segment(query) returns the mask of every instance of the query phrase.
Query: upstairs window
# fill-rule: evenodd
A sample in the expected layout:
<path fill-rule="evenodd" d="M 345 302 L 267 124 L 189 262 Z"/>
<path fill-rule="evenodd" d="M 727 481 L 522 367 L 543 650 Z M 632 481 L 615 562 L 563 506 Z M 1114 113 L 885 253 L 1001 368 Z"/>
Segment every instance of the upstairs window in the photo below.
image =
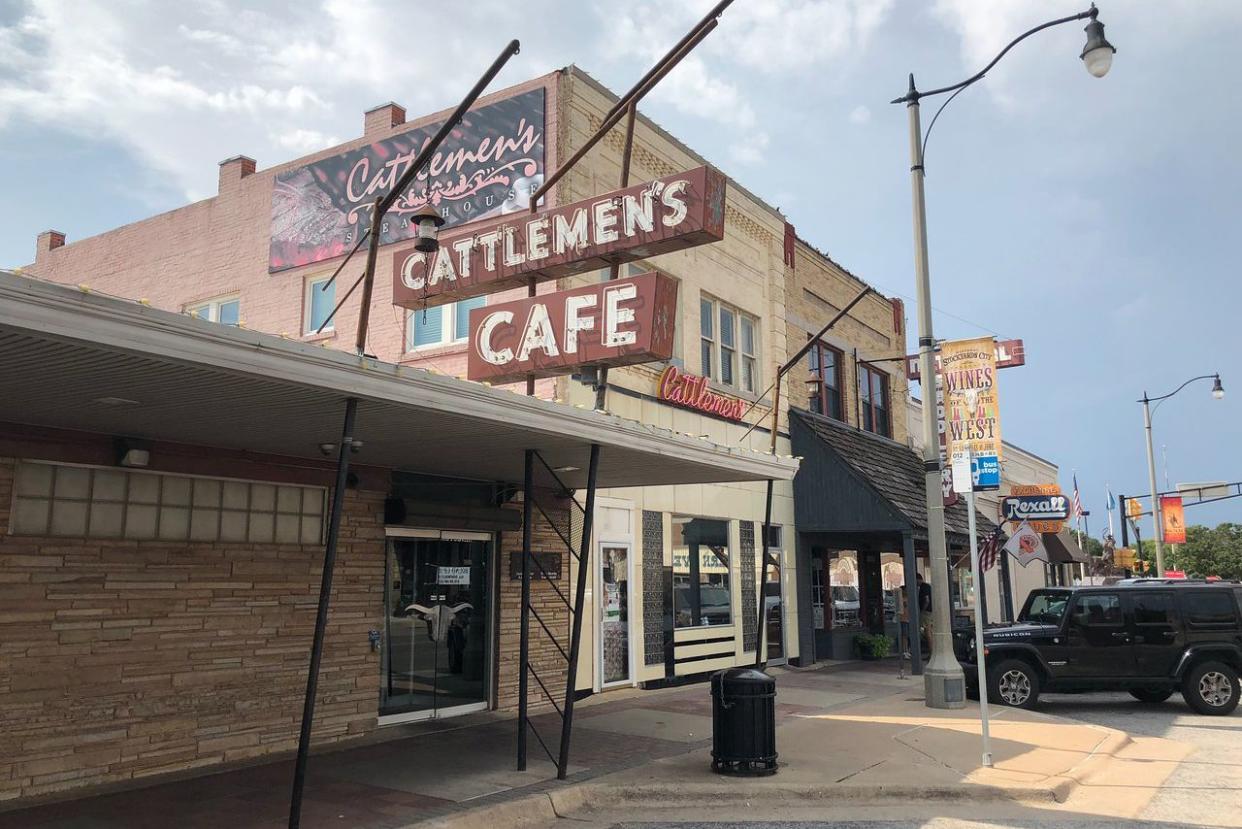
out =
<path fill-rule="evenodd" d="M 861 428 L 888 437 L 892 437 L 891 411 L 888 379 L 887 375 L 862 362 L 858 366 L 858 387 Z"/>
<path fill-rule="evenodd" d="M 185 313 L 196 318 L 225 325 L 236 326 L 240 324 L 240 298 L 235 296 L 217 298 L 186 306 Z"/>
<path fill-rule="evenodd" d="M 714 299 L 703 297 L 700 301 L 701 374 L 722 384 L 753 394 L 759 391 L 759 327 L 757 318 Z"/>
<path fill-rule="evenodd" d="M 411 311 L 407 318 L 406 351 L 413 351 L 419 349 L 462 342 L 469 336 L 469 311 L 486 305 L 486 297 L 481 296 L 444 305 Z"/>
<path fill-rule="evenodd" d="M 336 282 L 324 288 L 330 277 L 326 275 L 306 280 L 305 284 L 303 317 L 304 321 L 303 335 L 312 335 L 319 333 L 319 329 L 328 323 L 323 332 L 334 331 L 334 323 L 328 321 L 336 304 Z"/>
<path fill-rule="evenodd" d="M 841 369 L 842 359 L 842 352 L 823 343 L 816 343 L 808 353 L 810 373 L 820 379 L 818 393 L 810 395 L 809 406 L 812 411 L 839 420 L 843 420 L 842 409 Z"/>

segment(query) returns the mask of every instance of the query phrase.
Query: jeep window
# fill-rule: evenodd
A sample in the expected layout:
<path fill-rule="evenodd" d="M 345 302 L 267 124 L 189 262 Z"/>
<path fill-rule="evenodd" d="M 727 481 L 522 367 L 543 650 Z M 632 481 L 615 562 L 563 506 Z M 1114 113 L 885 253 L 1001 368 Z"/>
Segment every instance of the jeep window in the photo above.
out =
<path fill-rule="evenodd" d="M 1175 616 L 1173 609 L 1173 602 L 1171 594 L 1165 593 L 1140 593 L 1133 596 L 1134 622 L 1139 625 L 1171 625 Z"/>
<path fill-rule="evenodd" d="M 1090 594 L 1080 595 L 1071 613 L 1071 623 L 1077 627 L 1118 626 L 1122 625 L 1124 620 L 1122 614 L 1120 597 L 1115 594 Z"/>
<path fill-rule="evenodd" d="M 1064 615 L 1065 609 L 1069 596 L 1064 593 L 1050 593 L 1032 592 L 1029 597 L 1027 603 L 1019 617 L 1019 621 L 1055 625 L 1059 625 Z"/>
<path fill-rule="evenodd" d="M 1207 628 L 1230 628 L 1235 624 L 1236 612 L 1234 600 L 1229 591 L 1219 590 L 1198 590 L 1181 594 L 1182 609 L 1188 622 L 1192 627 Z"/>

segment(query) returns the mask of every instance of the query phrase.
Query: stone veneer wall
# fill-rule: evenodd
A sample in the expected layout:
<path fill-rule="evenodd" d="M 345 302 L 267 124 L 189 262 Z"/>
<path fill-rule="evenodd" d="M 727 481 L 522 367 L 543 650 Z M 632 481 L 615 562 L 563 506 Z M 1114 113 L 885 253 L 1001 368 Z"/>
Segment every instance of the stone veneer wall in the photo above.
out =
<path fill-rule="evenodd" d="M 0 801 L 247 760 L 296 747 L 322 562 L 321 545 L 154 542 L 13 536 L 8 533 L 15 460 L 0 457 Z M 379 656 L 371 651 L 366 632 L 382 626 L 383 540 L 383 492 L 350 492 L 346 499 L 313 736 L 318 746 L 372 730 L 377 718 Z"/>

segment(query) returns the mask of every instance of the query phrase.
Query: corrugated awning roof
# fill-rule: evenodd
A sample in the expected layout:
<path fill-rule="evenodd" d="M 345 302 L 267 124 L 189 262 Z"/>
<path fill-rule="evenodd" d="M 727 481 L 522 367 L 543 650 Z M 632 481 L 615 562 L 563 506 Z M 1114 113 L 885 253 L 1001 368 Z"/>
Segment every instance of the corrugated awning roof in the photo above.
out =
<path fill-rule="evenodd" d="M 356 462 L 438 475 L 511 483 L 521 482 L 524 449 L 538 449 L 552 467 L 578 467 L 560 473 L 567 486 L 584 487 L 590 444 L 601 445 L 600 487 L 791 479 L 798 461 L 742 447 L 729 447 L 622 418 L 261 333 L 224 326 L 77 289 L 0 273 L 0 421 L 320 459 L 319 444 L 338 441 L 344 402 L 350 396 L 360 399 L 355 435 L 364 443 Z"/>

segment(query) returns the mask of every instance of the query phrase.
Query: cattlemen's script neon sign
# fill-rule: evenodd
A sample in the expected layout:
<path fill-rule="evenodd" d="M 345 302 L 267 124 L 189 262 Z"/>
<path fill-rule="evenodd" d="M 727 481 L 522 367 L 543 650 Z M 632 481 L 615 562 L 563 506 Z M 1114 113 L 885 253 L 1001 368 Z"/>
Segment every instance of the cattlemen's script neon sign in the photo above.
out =
<path fill-rule="evenodd" d="M 724 231 L 725 178 L 710 167 L 702 167 L 536 214 L 513 214 L 494 224 L 441 237 L 439 250 L 431 256 L 408 247 L 394 253 L 394 303 L 414 310 L 602 268 L 722 239 Z"/>
<path fill-rule="evenodd" d="M 685 407 L 739 421 L 743 418 L 745 410 L 744 401 L 713 392 L 708 388 L 709 380 L 704 377 L 683 372 L 671 365 L 663 372 L 658 385 L 658 395 L 659 399 Z"/>

